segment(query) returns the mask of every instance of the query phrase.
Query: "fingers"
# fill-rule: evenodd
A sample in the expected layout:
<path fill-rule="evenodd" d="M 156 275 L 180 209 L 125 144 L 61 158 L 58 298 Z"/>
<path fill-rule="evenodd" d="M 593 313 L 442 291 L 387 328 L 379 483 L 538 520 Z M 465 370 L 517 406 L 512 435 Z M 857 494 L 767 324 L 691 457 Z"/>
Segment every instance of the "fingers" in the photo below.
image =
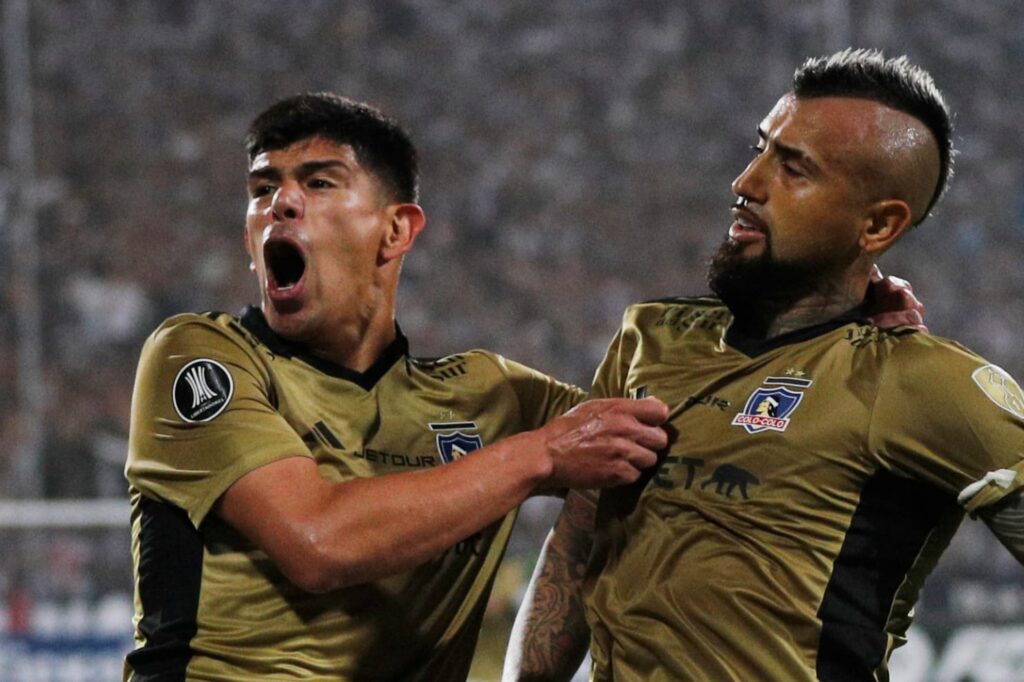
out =
<path fill-rule="evenodd" d="M 884 281 L 889 287 L 901 290 L 905 290 L 909 292 L 913 291 L 912 285 L 909 281 L 899 277 L 890 275 L 884 278 Z"/>
<path fill-rule="evenodd" d="M 901 285 L 897 292 L 898 301 L 897 309 L 901 310 L 914 311 L 920 314 L 922 318 L 925 311 L 924 303 L 917 298 L 913 293 L 912 287 L 908 282 L 904 282 L 905 286 Z"/>
<path fill-rule="evenodd" d="M 651 396 L 638 400 L 619 398 L 596 399 L 587 402 L 577 408 L 592 410 L 596 413 L 605 411 L 617 414 L 628 415 L 645 424 L 660 425 L 668 418 L 669 410 L 668 406 L 657 398 Z"/>
<path fill-rule="evenodd" d="M 642 399 L 629 401 L 629 405 L 636 411 L 632 412 L 637 419 L 647 424 L 658 425 L 663 423 L 667 420 L 669 413 L 669 407 L 664 402 L 653 396 L 649 396 Z"/>
<path fill-rule="evenodd" d="M 622 457 L 631 467 L 639 471 L 648 468 L 657 464 L 658 458 L 656 451 L 633 442 L 627 439 L 623 439 L 623 441 L 616 447 L 623 453 Z"/>
<path fill-rule="evenodd" d="M 660 450 L 668 445 L 667 433 L 660 426 L 668 417 L 669 409 L 667 405 L 656 398 L 650 397 L 640 400 L 618 399 L 601 399 L 586 403 L 594 413 L 589 415 L 589 422 L 582 425 L 583 430 L 596 437 L 622 438 L 650 450 Z"/>
<path fill-rule="evenodd" d="M 593 406 L 601 416 L 601 423 L 608 433 L 619 435 L 644 448 L 651 450 L 660 450 L 668 445 L 668 436 L 660 426 L 668 419 L 669 409 L 665 403 L 655 397 L 648 397 L 640 400 L 616 399 L 603 399 L 592 401 Z"/>
<path fill-rule="evenodd" d="M 907 312 L 907 320 L 904 324 L 915 328 L 923 332 L 927 333 L 928 329 L 924 322 L 923 315 L 923 303 L 918 311 L 918 309 L 911 310 Z"/>
<path fill-rule="evenodd" d="M 619 398 L 594 400 L 583 404 L 548 425 L 554 431 L 547 443 L 554 467 L 549 485 L 561 487 L 606 487 L 628 483 L 637 479 L 642 471 L 655 465 L 658 461 L 657 452 L 668 446 L 668 436 L 660 425 L 668 418 L 668 406 L 654 398 L 635 400 Z"/>
<path fill-rule="evenodd" d="M 927 333 L 927 328 L 924 324 L 925 305 L 914 295 L 911 283 L 904 279 L 890 275 L 883 277 L 876 265 L 871 274 L 871 284 L 872 294 L 870 298 L 871 303 L 869 313 L 872 322 L 881 328 L 888 329 L 899 326 L 911 326 Z"/>
<path fill-rule="evenodd" d="M 918 310 L 905 310 L 903 311 L 882 313 L 872 316 L 872 322 L 879 327 L 885 329 L 891 329 L 896 327 L 907 326 L 913 327 L 923 332 L 927 333 L 928 329 L 924 322 L 922 315 Z"/>

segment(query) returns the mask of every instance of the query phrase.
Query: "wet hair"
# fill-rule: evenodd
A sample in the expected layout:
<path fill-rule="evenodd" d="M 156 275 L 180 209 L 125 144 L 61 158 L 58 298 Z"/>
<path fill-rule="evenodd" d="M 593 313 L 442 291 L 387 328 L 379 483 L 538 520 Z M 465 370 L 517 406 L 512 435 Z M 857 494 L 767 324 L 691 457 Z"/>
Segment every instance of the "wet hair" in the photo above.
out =
<path fill-rule="evenodd" d="M 282 149 L 307 138 L 320 137 L 336 144 L 351 146 L 360 164 L 379 179 L 397 202 L 416 202 L 418 198 L 418 162 L 417 153 L 409 135 L 398 123 L 370 105 L 354 101 L 331 92 L 306 93 L 280 100 L 259 114 L 250 125 L 245 143 L 250 163 L 262 152 Z"/>
<path fill-rule="evenodd" d="M 887 60 L 879 50 L 849 48 L 828 56 L 809 59 L 795 71 L 793 79 L 793 93 L 799 98 L 834 97 L 855 97 L 873 100 L 918 119 L 932 134 L 938 146 L 940 164 L 938 181 L 930 200 L 918 223 L 924 220 L 947 188 L 952 175 L 954 152 L 952 141 L 952 124 L 950 111 L 929 73 L 910 62 L 906 56 Z"/>

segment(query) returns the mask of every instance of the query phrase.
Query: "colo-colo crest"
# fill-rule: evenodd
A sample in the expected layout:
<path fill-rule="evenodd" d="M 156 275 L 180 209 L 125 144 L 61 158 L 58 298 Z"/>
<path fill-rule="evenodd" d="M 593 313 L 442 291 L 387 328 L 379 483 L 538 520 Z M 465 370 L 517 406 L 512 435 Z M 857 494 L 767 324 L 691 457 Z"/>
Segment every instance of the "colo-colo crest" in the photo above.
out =
<path fill-rule="evenodd" d="M 465 431 L 474 431 L 479 429 L 474 421 L 462 422 L 430 423 L 429 427 L 432 431 L 437 432 L 436 439 L 437 450 L 444 463 L 450 463 L 456 459 L 478 449 L 483 447 L 482 437 L 478 434 L 465 433 Z"/>
<path fill-rule="evenodd" d="M 788 428 L 793 413 L 804 398 L 804 392 L 792 389 L 806 389 L 812 384 L 812 380 L 789 377 L 767 377 L 761 386 L 750 395 L 742 411 L 736 415 L 731 424 L 744 427 L 749 434 L 769 430 L 782 432 Z"/>

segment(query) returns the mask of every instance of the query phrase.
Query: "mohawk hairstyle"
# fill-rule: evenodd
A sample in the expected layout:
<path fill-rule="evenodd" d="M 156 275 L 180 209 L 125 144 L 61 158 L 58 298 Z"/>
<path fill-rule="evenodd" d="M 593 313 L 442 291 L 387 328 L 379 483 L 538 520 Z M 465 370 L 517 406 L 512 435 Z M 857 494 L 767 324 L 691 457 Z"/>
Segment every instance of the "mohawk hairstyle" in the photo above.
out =
<path fill-rule="evenodd" d="M 939 178 L 931 199 L 917 224 L 923 221 L 947 188 L 953 171 L 952 121 L 948 107 L 929 73 L 910 62 L 906 56 L 887 60 L 879 50 L 848 48 L 827 57 L 810 58 L 797 69 L 793 78 L 793 92 L 799 98 L 834 97 L 855 97 L 873 100 L 914 117 L 923 123 L 932 134 L 938 146 L 940 161 Z"/>
<path fill-rule="evenodd" d="M 340 145 L 351 145 L 360 163 L 377 177 L 398 202 L 416 202 L 418 198 L 418 156 L 409 134 L 395 121 L 373 107 L 329 92 L 303 93 L 278 101 L 256 117 L 249 127 L 245 145 L 250 163 L 262 152 L 282 149 L 307 138 L 320 137 Z"/>

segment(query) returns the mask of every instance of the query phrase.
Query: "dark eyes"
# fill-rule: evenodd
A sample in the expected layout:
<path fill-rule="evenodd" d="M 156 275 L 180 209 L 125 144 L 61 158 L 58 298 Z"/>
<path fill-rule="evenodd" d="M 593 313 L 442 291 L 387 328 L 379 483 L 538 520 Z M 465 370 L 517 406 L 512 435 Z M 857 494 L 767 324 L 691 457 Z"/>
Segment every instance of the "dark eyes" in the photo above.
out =
<path fill-rule="evenodd" d="M 265 196 L 269 194 L 274 188 L 274 186 L 269 184 L 261 184 L 253 187 L 250 191 L 252 197 L 256 198 Z"/>
<path fill-rule="evenodd" d="M 277 189 L 276 185 L 269 183 L 262 183 L 252 187 L 250 191 L 251 197 L 256 198 L 265 197 L 274 193 Z M 334 183 L 326 179 L 320 178 L 312 178 L 306 181 L 306 186 L 313 190 L 328 189 L 335 187 Z"/>
<path fill-rule="evenodd" d="M 790 162 L 784 160 L 781 165 L 783 172 L 792 177 L 805 177 L 805 174 L 797 167 Z M 753 152 L 755 157 L 764 153 L 765 148 L 759 145 L 751 145 L 750 148 Z"/>

